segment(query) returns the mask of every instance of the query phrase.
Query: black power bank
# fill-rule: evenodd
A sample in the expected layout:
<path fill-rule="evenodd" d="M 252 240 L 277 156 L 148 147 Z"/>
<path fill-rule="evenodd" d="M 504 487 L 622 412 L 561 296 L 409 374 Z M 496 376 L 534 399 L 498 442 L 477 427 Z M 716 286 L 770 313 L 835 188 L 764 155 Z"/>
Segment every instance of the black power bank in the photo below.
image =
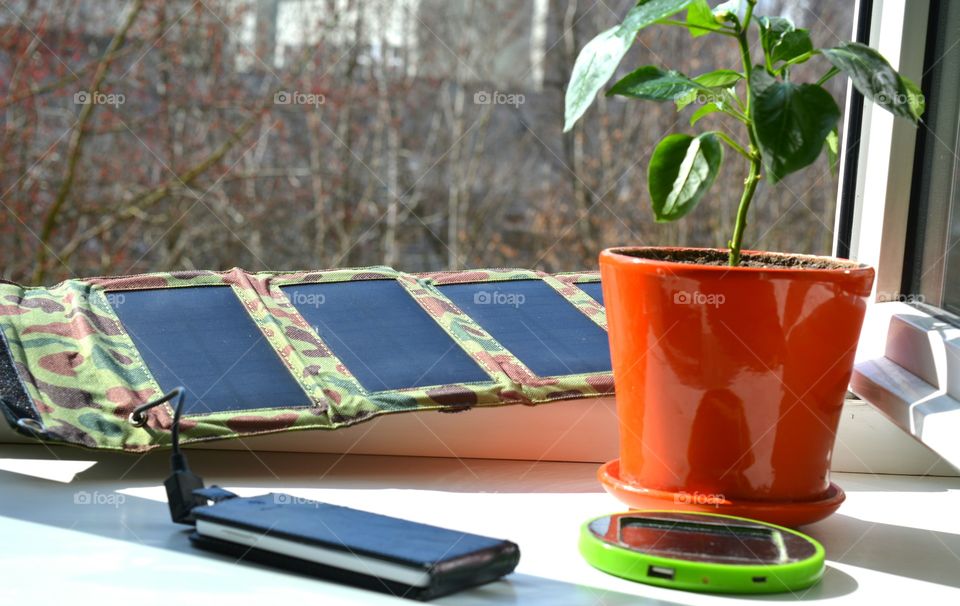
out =
<path fill-rule="evenodd" d="M 194 509 L 197 530 L 189 537 L 195 546 L 236 557 L 338 582 L 416 600 L 427 600 L 495 580 L 513 571 L 519 561 L 519 547 L 512 542 L 442 528 L 338 506 L 296 498 L 289 495 L 272 493 L 252 498 L 234 498 Z"/>

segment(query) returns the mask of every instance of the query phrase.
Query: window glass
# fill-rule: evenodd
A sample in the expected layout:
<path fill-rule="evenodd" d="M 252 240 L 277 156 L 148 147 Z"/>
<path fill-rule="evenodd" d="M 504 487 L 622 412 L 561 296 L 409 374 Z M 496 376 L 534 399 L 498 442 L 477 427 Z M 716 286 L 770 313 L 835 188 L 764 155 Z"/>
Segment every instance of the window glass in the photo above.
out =
<path fill-rule="evenodd" d="M 602 247 L 629 244 L 724 245 L 728 240 L 746 169 L 743 159 L 728 151 L 720 177 L 703 204 L 684 220 L 670 224 L 654 223 L 646 187 L 647 163 L 656 142 L 668 132 L 698 132 L 715 128 L 724 118 L 716 113 L 689 127 L 697 102 L 678 113 L 673 104 L 601 97 L 571 133 L 562 134 L 564 93 L 577 52 L 594 36 L 619 22 L 636 0 L 462 0 L 224 0 L 149 2 L 135 15 L 122 0 L 10 1 L 0 5 L 0 71 L 3 135 L 0 144 L 0 279 L 51 284 L 69 275 L 109 275 L 180 269 L 278 269 L 390 265 L 406 271 L 501 266 L 559 271 L 595 268 Z M 807 253 L 830 253 L 837 182 L 823 158 L 776 186 L 763 182 L 753 205 L 745 247 Z M 694 75 L 740 64 L 736 42 L 722 37 L 692 38 L 684 28 L 663 26 L 646 29 L 621 65 L 619 76 L 650 63 Z M 833 46 L 850 38 L 855 3 L 826 0 L 759 0 L 757 15 L 785 15 L 810 31 L 817 46 Z M 794 70 L 797 81 L 819 78 L 829 65 L 820 56 Z M 841 106 L 848 82 L 837 76 L 827 86 Z M 120 32 L 126 34 L 119 50 L 108 50 Z M 104 80 L 90 91 L 101 66 Z"/>
<path fill-rule="evenodd" d="M 913 190 L 910 240 L 913 246 L 912 257 L 906 265 L 905 287 L 923 302 L 960 313 L 960 229 L 960 159 L 957 152 L 960 138 L 960 82 L 956 75 L 960 72 L 960 4 L 953 2 L 932 2 L 923 87 L 926 95 L 927 111 L 919 134 L 917 150 L 918 158 Z"/>

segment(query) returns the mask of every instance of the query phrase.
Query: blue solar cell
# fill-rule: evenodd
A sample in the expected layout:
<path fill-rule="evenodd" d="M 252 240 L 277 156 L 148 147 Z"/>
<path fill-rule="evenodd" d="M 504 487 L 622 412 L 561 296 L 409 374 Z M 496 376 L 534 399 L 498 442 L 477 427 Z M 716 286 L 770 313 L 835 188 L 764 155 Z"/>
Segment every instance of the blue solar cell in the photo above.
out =
<path fill-rule="evenodd" d="M 474 320 L 539 376 L 552 376 L 593 372 L 612 371 L 606 332 L 573 306 L 550 286 L 538 280 L 518 280 L 489 283 L 443 285 L 438 288 Z"/>
<path fill-rule="evenodd" d="M 603 294 L 600 282 L 590 282 L 588 283 L 578 283 L 575 285 L 588 294 L 592 298 L 601 305 L 604 305 Z"/>
<path fill-rule="evenodd" d="M 373 392 L 395 389 L 466 382 L 483 382 L 493 380 L 443 330 L 395 280 L 364 280 L 351 282 L 294 285 L 282 287 L 287 297 L 366 390 Z"/>
<path fill-rule="evenodd" d="M 165 392 L 180 385 L 186 389 L 185 413 L 196 413 L 264 408 L 308 406 L 311 402 L 249 316 L 231 288 L 217 286 L 115 292 L 109 299 L 118 317 L 140 352 L 151 373 Z"/>

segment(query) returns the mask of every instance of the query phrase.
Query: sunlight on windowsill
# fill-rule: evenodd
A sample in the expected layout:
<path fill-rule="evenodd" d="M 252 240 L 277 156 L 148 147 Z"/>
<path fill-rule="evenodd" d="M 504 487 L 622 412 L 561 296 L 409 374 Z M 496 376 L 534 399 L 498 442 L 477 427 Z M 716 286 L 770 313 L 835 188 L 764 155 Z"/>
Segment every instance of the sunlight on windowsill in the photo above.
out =
<path fill-rule="evenodd" d="M 69 460 L 22 459 L 0 458 L 0 470 L 63 483 L 70 483 L 75 479 L 76 475 L 93 467 L 97 461 Z"/>

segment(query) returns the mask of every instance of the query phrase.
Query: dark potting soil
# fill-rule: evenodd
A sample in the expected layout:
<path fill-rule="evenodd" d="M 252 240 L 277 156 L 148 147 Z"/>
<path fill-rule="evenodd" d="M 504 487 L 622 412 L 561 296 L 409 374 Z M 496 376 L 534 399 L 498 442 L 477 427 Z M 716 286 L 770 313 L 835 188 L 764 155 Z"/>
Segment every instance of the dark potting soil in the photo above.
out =
<path fill-rule="evenodd" d="M 861 267 L 858 263 L 842 260 L 836 260 L 806 255 L 792 255 L 777 253 L 755 253 L 743 252 L 739 266 L 753 268 L 829 269 L 850 269 Z M 728 266 L 728 251 L 717 249 L 668 249 L 648 248 L 635 250 L 619 250 L 620 254 L 640 258 L 680 263 L 716 266 Z"/>

